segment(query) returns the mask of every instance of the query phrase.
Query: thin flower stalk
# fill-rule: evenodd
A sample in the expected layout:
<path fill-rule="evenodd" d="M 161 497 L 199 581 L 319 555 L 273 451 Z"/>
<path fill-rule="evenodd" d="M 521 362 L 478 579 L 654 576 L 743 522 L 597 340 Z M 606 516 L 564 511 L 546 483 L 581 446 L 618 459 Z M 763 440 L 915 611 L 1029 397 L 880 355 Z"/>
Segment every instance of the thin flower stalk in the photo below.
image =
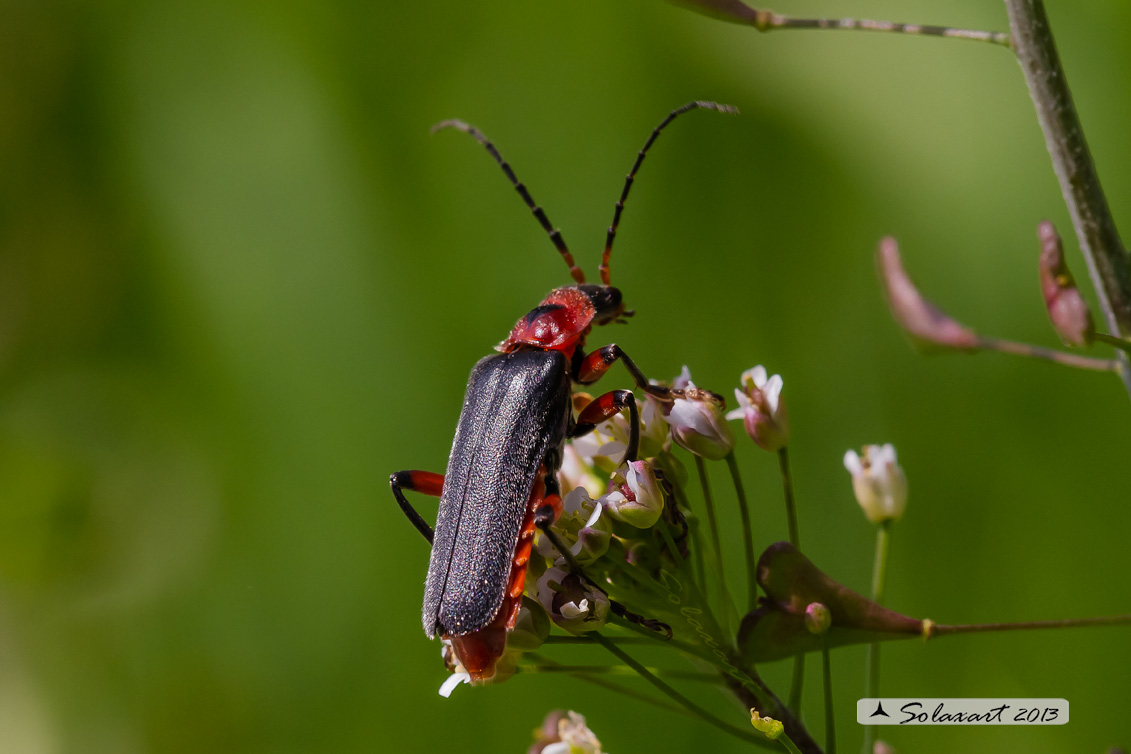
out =
<path fill-rule="evenodd" d="M 626 665 L 630 667 L 646 681 L 672 700 L 700 718 L 717 728 L 731 735 L 764 748 L 769 748 L 768 742 L 763 738 L 724 721 L 690 700 L 659 678 L 621 649 L 598 633 L 594 633 L 593 638 Z"/>
<path fill-rule="evenodd" d="M 753 8 L 737 0 L 672 0 L 677 4 L 697 12 L 726 21 L 751 26 L 761 32 L 789 29 L 851 30 L 880 32 L 959 39 L 988 43 L 1012 49 L 1012 41 L 1009 33 L 963 29 L 945 26 L 913 24 L 850 18 L 829 19 L 823 18 L 798 18 L 779 14 L 769 10 Z"/>
<path fill-rule="evenodd" d="M 878 604 L 882 604 L 885 585 L 890 539 L 890 527 L 892 522 L 890 519 L 878 523 L 871 588 L 872 601 Z M 880 647 L 878 641 L 867 645 L 866 654 L 865 681 L 865 697 L 871 698 L 877 697 L 880 671 Z M 871 752 L 877 726 L 865 725 L 863 752 Z"/>
<path fill-rule="evenodd" d="M 747 575 L 748 597 L 748 610 L 753 611 L 757 606 L 757 589 L 756 564 L 757 556 L 754 549 L 752 533 L 752 527 L 746 495 L 742 483 L 740 474 L 733 450 L 726 459 L 739 504 Z"/>

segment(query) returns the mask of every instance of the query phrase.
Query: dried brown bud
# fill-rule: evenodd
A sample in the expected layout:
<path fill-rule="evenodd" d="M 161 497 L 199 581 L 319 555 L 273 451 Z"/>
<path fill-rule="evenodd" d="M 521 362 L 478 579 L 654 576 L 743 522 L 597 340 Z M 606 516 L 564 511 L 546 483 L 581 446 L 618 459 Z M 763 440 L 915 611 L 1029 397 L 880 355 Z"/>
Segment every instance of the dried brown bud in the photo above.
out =
<path fill-rule="evenodd" d="M 1038 237 L 1041 243 L 1041 251 L 1039 263 L 1041 289 L 1053 327 L 1067 346 L 1080 347 L 1091 343 L 1094 330 L 1094 325 L 1090 310 L 1083 298 L 1065 261 L 1061 239 L 1052 222 L 1042 221 L 1038 228 Z"/>
<path fill-rule="evenodd" d="M 901 263 L 897 242 L 890 236 L 881 240 L 876 256 L 877 268 L 893 317 L 911 338 L 915 345 L 925 350 L 952 349 L 972 352 L 978 348 L 979 338 L 975 333 L 947 315 L 923 297 L 907 275 Z"/>

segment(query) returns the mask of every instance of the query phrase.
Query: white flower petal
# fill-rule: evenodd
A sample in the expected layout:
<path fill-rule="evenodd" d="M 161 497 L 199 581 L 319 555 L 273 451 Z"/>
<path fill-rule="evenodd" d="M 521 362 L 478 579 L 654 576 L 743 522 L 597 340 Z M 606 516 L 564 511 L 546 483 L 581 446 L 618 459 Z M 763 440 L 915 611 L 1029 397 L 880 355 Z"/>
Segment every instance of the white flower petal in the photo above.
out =
<path fill-rule="evenodd" d="M 784 384 L 783 379 L 778 375 L 772 375 L 761 390 L 771 410 L 771 413 L 777 413 L 779 405 L 779 400 Z"/>
<path fill-rule="evenodd" d="M 457 672 L 450 675 L 441 686 L 438 693 L 445 698 L 449 698 L 454 689 L 462 683 L 470 683 L 470 675 L 465 672 Z"/>

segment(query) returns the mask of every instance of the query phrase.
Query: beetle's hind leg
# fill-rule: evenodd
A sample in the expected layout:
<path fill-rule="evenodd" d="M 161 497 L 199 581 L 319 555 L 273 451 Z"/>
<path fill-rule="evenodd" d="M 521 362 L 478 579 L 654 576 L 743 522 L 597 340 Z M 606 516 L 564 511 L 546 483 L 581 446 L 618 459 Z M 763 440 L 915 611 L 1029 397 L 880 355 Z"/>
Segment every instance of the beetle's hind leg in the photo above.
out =
<path fill-rule="evenodd" d="M 397 472 L 390 476 L 390 483 L 391 489 L 401 509 L 411 522 L 426 539 L 429 543 L 433 542 L 434 534 L 433 530 L 408 501 L 405 497 L 402 490 L 406 489 L 416 491 L 429 496 L 439 497 L 443 491 L 444 475 L 425 471 L 410 470 Z"/>
<path fill-rule="evenodd" d="M 551 528 L 562 508 L 561 499 L 554 479 L 552 486 L 547 484 L 548 493 L 534 515 L 534 524 L 549 540 L 566 561 L 569 571 L 577 576 L 608 597 L 607 591 L 585 573 L 568 548 Z M 611 611 L 616 615 L 652 631 L 664 634 L 670 640 L 673 635 L 671 627 L 663 622 L 645 617 L 628 610 L 623 604 L 609 598 Z"/>

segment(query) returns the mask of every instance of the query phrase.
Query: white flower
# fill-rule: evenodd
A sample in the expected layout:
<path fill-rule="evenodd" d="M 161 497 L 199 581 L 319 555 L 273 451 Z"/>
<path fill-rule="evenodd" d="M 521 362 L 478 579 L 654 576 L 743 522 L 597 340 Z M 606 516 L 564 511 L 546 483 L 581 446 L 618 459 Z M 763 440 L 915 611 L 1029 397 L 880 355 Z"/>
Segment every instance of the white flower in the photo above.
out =
<path fill-rule="evenodd" d="M 734 437 L 722 412 L 723 400 L 712 392 L 697 388 L 691 380 L 689 370 L 684 366 L 680 377 L 676 379 L 675 384 L 685 386 L 678 389 L 683 393 L 674 398 L 666 417 L 671 429 L 672 438 L 678 445 L 695 454 L 710 460 L 719 460 L 726 457 L 734 447 Z"/>
<path fill-rule="evenodd" d="M 551 566 L 539 579 L 537 585 L 538 600 L 546 610 L 556 625 L 575 634 L 598 630 L 604 627 L 607 618 L 610 605 L 608 597 L 598 590 L 583 583 L 580 577 L 561 568 Z"/>
<path fill-rule="evenodd" d="M 569 711 L 566 716 L 558 721 L 558 741 L 546 745 L 542 750 L 542 754 L 603 754 L 600 742 L 588 727 L 583 716 L 573 711 Z"/>
<path fill-rule="evenodd" d="M 759 365 L 743 373 L 741 379 L 742 388 L 735 388 L 735 395 L 740 407 L 725 415 L 728 420 L 742 419 L 747 433 L 758 446 L 767 451 L 774 452 L 785 446 L 789 438 L 788 414 L 781 395 L 784 384 L 780 375 L 767 376 L 767 372 L 763 366 Z"/>
<path fill-rule="evenodd" d="M 613 518 L 641 529 L 646 529 L 655 525 L 663 511 L 664 505 L 664 497 L 662 488 L 650 463 L 646 461 L 640 460 L 627 463 L 618 468 L 612 478 L 613 490 L 602 498 L 603 505 Z"/>
<path fill-rule="evenodd" d="M 565 496 L 575 489 L 582 488 L 591 494 L 602 490 L 604 485 L 600 478 L 595 472 L 593 465 L 587 457 L 583 457 L 573 442 L 564 445 L 563 450 L 562 465 L 558 473 L 558 478 L 561 489 L 561 494 Z M 578 438 L 579 441 L 585 438 Z"/>
<path fill-rule="evenodd" d="M 562 503 L 562 513 L 554 523 L 552 528 L 579 563 L 584 565 L 594 562 L 606 553 L 610 544 L 612 524 L 603 517 L 603 503 L 590 497 L 585 488 L 577 487 L 564 496 Z M 548 538 L 540 535 L 536 540 L 535 547 L 540 554 L 556 561 L 562 557 Z"/>
<path fill-rule="evenodd" d="M 862 457 L 850 449 L 844 456 L 844 465 L 852 475 L 855 495 L 866 516 L 874 523 L 900 519 L 905 511 L 907 496 L 907 481 L 904 471 L 898 464 L 894 447 L 890 444 L 864 446 Z"/>

